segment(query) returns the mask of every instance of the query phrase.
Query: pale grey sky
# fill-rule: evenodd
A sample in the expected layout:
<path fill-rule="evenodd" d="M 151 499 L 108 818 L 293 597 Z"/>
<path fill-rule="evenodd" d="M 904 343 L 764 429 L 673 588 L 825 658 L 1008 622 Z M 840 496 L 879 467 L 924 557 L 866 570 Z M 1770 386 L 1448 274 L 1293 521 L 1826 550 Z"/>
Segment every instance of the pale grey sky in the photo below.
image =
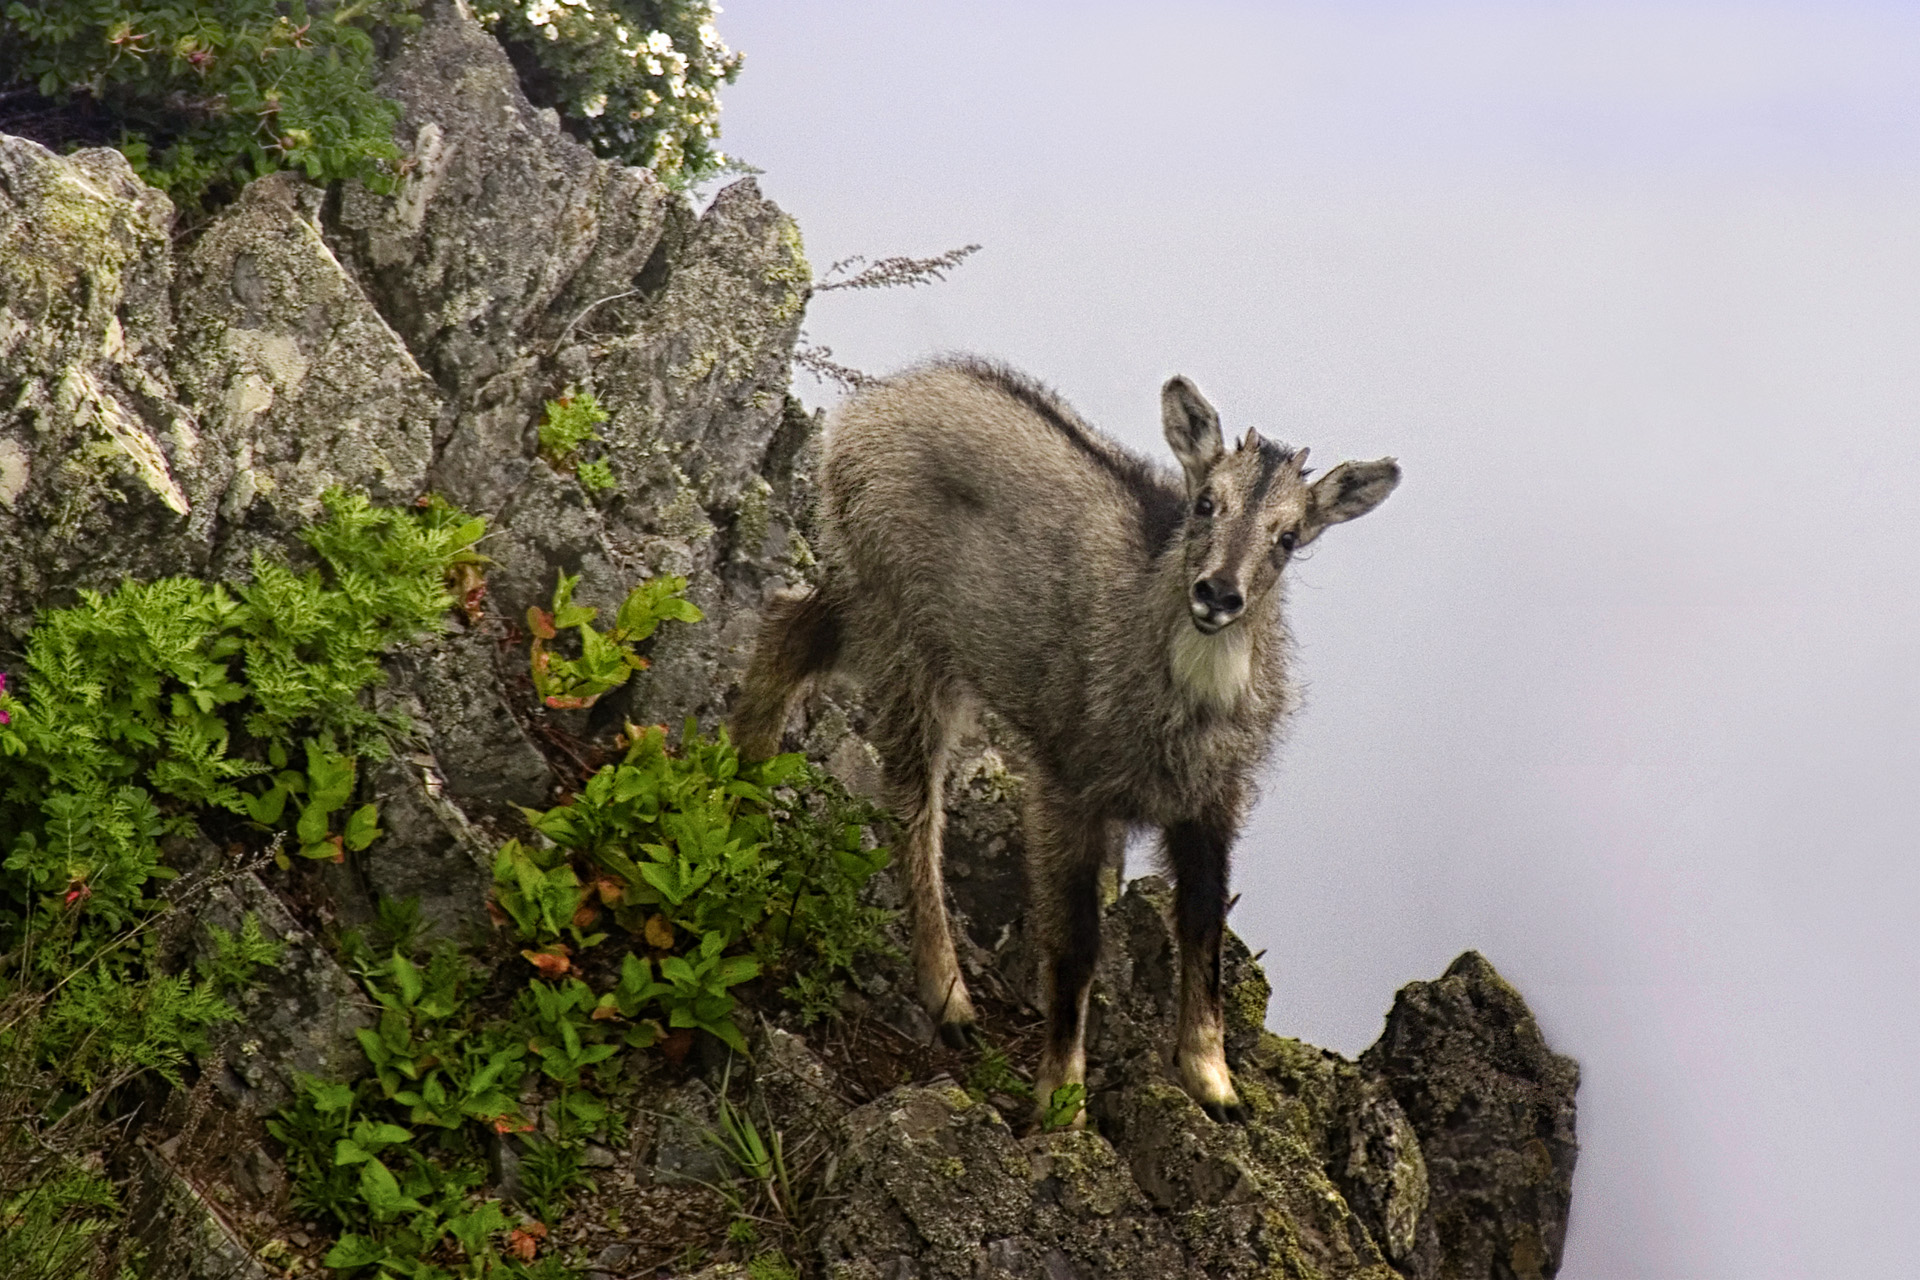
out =
<path fill-rule="evenodd" d="M 1920 944 L 1914 941 L 1920 790 L 1920 6 L 1888 4 L 985 4 L 732 0 L 720 26 L 748 64 L 725 100 L 725 147 L 766 170 L 762 186 L 800 219 L 812 259 L 986 245 L 948 285 L 912 293 L 823 295 L 807 324 L 845 362 L 880 372 L 941 349 L 979 350 L 1030 369 L 1116 435 L 1158 455 L 1157 385 L 1184 371 L 1236 422 L 1312 446 L 1316 463 L 1396 453 L 1407 481 L 1378 513 L 1330 533 L 1298 570 L 1291 605 L 1308 699 L 1239 854 L 1237 929 L 1268 954 L 1274 1028 L 1354 1054 L 1371 1041 L 1396 987 L 1478 947 L 1527 995 L 1556 1047 L 1582 1060 L 1581 1157 L 1565 1275 L 1571 1280 L 1888 1276 L 1912 1269 L 1905 1225 L 1920 1187 Z"/>

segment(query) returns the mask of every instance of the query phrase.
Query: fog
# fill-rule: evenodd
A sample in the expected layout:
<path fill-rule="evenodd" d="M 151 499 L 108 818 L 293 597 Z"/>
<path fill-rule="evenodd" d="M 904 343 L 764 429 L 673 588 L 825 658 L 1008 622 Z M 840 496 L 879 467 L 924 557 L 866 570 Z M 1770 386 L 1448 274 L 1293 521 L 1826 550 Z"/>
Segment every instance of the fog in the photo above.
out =
<path fill-rule="evenodd" d="M 1305 700 L 1237 856 L 1235 928 L 1267 955 L 1273 1028 L 1353 1055 L 1373 1040 L 1395 988 L 1478 948 L 1526 995 L 1554 1047 L 1581 1060 L 1580 1157 L 1564 1276 L 1574 1279 L 1900 1274 L 1920 1166 L 1916 832 L 1920 806 L 1920 10 L 1892 4 L 903 4 L 733 0 L 719 25 L 748 63 L 725 99 L 725 149 L 764 169 L 762 188 L 800 219 L 811 261 L 986 245 L 949 283 L 924 290 L 820 295 L 806 325 L 842 362 L 880 373 L 939 350 L 980 351 L 1034 372 L 1116 436 L 1161 458 L 1156 389 L 1174 371 L 1195 378 L 1227 422 L 1311 447 L 1316 465 L 1393 453 L 1407 478 L 1383 508 L 1327 535 L 1288 573 Z"/>

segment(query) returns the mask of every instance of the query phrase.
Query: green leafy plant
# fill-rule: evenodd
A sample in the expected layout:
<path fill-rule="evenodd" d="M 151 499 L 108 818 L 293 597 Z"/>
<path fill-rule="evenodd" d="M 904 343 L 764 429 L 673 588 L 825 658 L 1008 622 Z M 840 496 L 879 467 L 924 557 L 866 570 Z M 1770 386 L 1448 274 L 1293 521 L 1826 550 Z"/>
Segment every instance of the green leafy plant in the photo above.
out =
<path fill-rule="evenodd" d="M 294 1208 L 333 1224 L 341 1234 L 325 1256 L 326 1265 L 348 1274 L 372 1267 L 374 1274 L 430 1280 L 537 1275 L 502 1252 L 500 1236 L 513 1229 L 515 1221 L 498 1201 L 477 1194 L 486 1179 L 485 1163 L 477 1148 L 458 1133 L 433 1138 L 377 1115 L 381 1104 L 353 1086 L 303 1078 L 301 1095 L 267 1122 L 269 1131 L 286 1149 L 286 1165 L 292 1177 Z"/>
<path fill-rule="evenodd" d="M 580 577 L 560 571 L 549 611 L 530 606 L 527 619 L 532 636 L 531 673 L 536 692 L 547 706 L 557 709 L 578 709 L 592 706 L 602 695 L 624 684 L 634 670 L 646 670 L 649 661 L 637 653 L 635 646 L 651 637 L 662 621 L 698 622 L 705 615 L 685 597 L 686 579 L 675 576 L 654 577 L 636 586 L 621 605 L 612 628 L 602 633 L 590 625 L 599 610 L 571 602 Z M 564 628 L 576 631 L 580 656 L 567 659 L 546 647 Z"/>
<path fill-rule="evenodd" d="M 628 954 L 624 961 L 621 981 L 614 990 L 601 998 L 600 1006 L 631 1020 L 655 1005 L 665 1014 L 668 1027 L 705 1029 L 742 1054 L 747 1051 L 746 1041 L 731 1016 L 737 1002 L 729 989 L 758 975 L 759 963 L 751 957 L 721 955 L 727 939 L 718 932 L 705 934 L 699 948 L 686 956 L 667 956 L 659 962 L 659 980 L 652 978 L 650 961 Z M 653 1028 L 644 1023 L 630 1042 L 641 1048 L 652 1042 Z"/>
<path fill-rule="evenodd" d="M 189 206 L 279 168 L 292 167 L 321 183 L 353 176 L 380 190 L 391 189 L 402 157 L 391 139 L 399 105 L 374 92 L 374 31 L 418 25 L 415 0 L 359 0 L 348 4 L 307 6 L 302 0 L 220 0 L 173 6 L 130 0 L 17 0 L 0 13 L 0 85 L 21 85 L 104 117 L 122 131 L 119 145 L 145 179 Z"/>
<path fill-rule="evenodd" d="M 119 1200 L 110 1180 L 77 1159 L 59 1154 L 47 1159 L 40 1173 L 21 1189 L 8 1185 L 14 1180 L 0 1177 L 0 1274 L 12 1280 L 65 1280 L 76 1275 L 113 1273 L 103 1268 L 119 1219 Z"/>
<path fill-rule="evenodd" d="M 886 862 L 885 850 L 864 848 L 863 827 L 875 817 L 795 754 L 744 765 L 724 735 L 708 741 L 690 721 L 676 753 L 668 749 L 664 728 L 628 729 L 625 758 L 598 771 L 567 804 L 526 814 L 544 848 L 509 840 L 495 860 L 496 899 L 502 913 L 536 949 L 525 953 L 536 966 L 564 965 L 565 935 L 584 943 L 581 932 L 604 911 L 650 952 L 624 958 L 620 983 L 597 1002 L 600 1017 L 628 1020 L 627 1044 L 647 1048 L 669 1029 L 703 1029 L 742 1052 L 746 1044 L 732 1017 L 736 987 L 769 971 L 787 976 L 786 991 L 811 1019 L 831 1010 L 843 974 L 863 956 L 885 950 L 880 931 L 884 913 L 859 902 L 860 887 Z"/>
<path fill-rule="evenodd" d="M 515 1091 L 525 1073 L 527 1046 L 520 1038 L 497 1030 L 475 1031 L 458 1020 L 475 977 L 473 965 L 450 944 L 442 944 L 423 967 L 398 950 L 376 968 L 362 970 L 363 983 L 382 1009 L 377 1026 L 356 1032 L 383 1096 L 406 1110 L 407 1122 L 454 1130 L 470 1119 L 488 1124 L 518 1121 Z"/>
<path fill-rule="evenodd" d="M 718 135 L 717 87 L 736 78 L 742 60 L 723 43 L 712 23 L 718 6 L 707 0 L 489 0 L 478 8 L 478 16 L 505 44 L 531 100 L 556 109 L 571 132 L 603 156 L 650 169 L 674 186 L 686 186 L 722 170 L 728 161 L 713 145 Z"/>
<path fill-rule="evenodd" d="M 1065 1083 L 1054 1089 L 1049 1096 L 1041 1117 L 1042 1131 L 1052 1132 L 1072 1125 L 1082 1112 L 1087 1094 L 1085 1086 L 1079 1083 Z"/>
<path fill-rule="evenodd" d="M 784 1253 L 778 1250 L 770 1250 L 757 1255 L 750 1260 L 747 1267 L 749 1280 L 798 1280 L 798 1273 L 793 1264 Z"/>
<path fill-rule="evenodd" d="M 576 468 L 576 477 L 582 487 L 590 496 L 597 497 L 609 493 L 618 488 L 618 482 L 608 461 L 603 458 L 580 463 Z"/>
<path fill-rule="evenodd" d="M 522 1014 L 534 1030 L 528 1046 L 538 1056 L 542 1072 L 565 1088 L 579 1088 L 586 1070 L 609 1060 L 617 1051 L 617 1046 L 605 1042 L 607 1033 L 592 1016 L 597 1000 L 585 982 L 575 977 L 557 984 L 534 980 L 521 992 Z M 597 1100 L 584 1097 L 574 1099 L 575 1106 L 561 1108 L 572 1118 L 593 1126 L 605 1120 L 605 1109 Z"/>
<path fill-rule="evenodd" d="M 292 833 L 310 856 L 339 857 L 380 834 L 373 806 L 350 807 L 357 759 L 379 757 L 398 722 L 367 709 L 360 694 L 381 678 L 381 652 L 436 628 L 453 599 L 448 578 L 475 571 L 482 560 L 470 549 L 485 527 L 436 501 L 406 512 L 376 509 L 363 497 L 336 491 L 325 496 L 326 518 L 304 535 L 319 564 L 304 571 L 262 554 L 248 583 L 212 584 L 181 578 L 124 585 L 38 617 L 15 682 L 0 681 L 0 1226 L 28 1234 L 50 1213 L 83 1235 L 110 1240 L 117 1211 L 68 1175 L 110 1140 L 110 1108 L 128 1084 L 152 1075 L 178 1084 L 192 1056 L 207 1052 L 209 1029 L 237 1018 L 228 997 L 280 951 L 250 916 L 233 931 L 210 926 L 194 972 L 169 972 L 157 943 L 158 886 L 174 878 L 160 843 L 215 816 L 231 830 Z M 33 1266 L 9 1256 L 3 1273 L 31 1275 Z"/>
<path fill-rule="evenodd" d="M 542 455 L 554 468 L 564 470 L 572 464 L 578 452 L 587 442 L 601 440 L 595 428 L 609 420 L 609 416 L 591 393 L 575 392 L 545 403 L 544 417 L 538 429 L 539 447 Z"/>
<path fill-rule="evenodd" d="M 1026 1100 L 1033 1099 L 1033 1088 L 1014 1071 L 1005 1052 L 997 1047 L 984 1050 L 967 1075 L 966 1091 L 977 1101 L 985 1101 L 996 1094 Z"/>
<path fill-rule="evenodd" d="M 0 958 L 0 1274 L 25 1280 L 59 1280 L 84 1272 L 112 1276 L 133 1257 L 133 1239 L 120 1229 L 121 1208 L 112 1183 L 102 1176 L 102 1155 L 118 1141 L 111 1106 L 124 1087 L 150 1073 L 178 1083 L 190 1053 L 205 1051 L 207 1029 L 238 1017 L 225 998 L 250 983 L 258 966 L 277 963 L 281 947 L 263 935 L 258 919 L 248 914 L 236 933 L 210 926 L 197 978 L 158 971 L 153 961 L 153 930 L 144 922 L 103 943 L 84 937 L 73 917 L 27 934 L 18 948 Z"/>
<path fill-rule="evenodd" d="M 782 1134 L 770 1127 L 765 1138 L 747 1113 L 733 1105 L 726 1086 L 730 1076 L 723 1079 L 717 1109 L 717 1128 L 702 1135 L 768 1203 L 788 1226 L 796 1231 L 801 1229 L 800 1205 L 795 1190 L 795 1182 L 787 1161 Z M 745 1209 L 741 1203 L 735 1210 Z"/>
<path fill-rule="evenodd" d="M 158 855 L 161 837 L 193 826 L 202 810 L 222 811 L 273 827 L 294 807 L 301 853 L 337 859 L 377 838 L 377 813 L 365 805 L 331 827 L 352 793 L 355 758 L 379 758 L 396 723 L 362 706 L 359 693 L 383 678 L 379 657 L 387 648 L 438 628 L 452 603 L 447 576 L 469 560 L 485 525 L 438 504 L 414 511 L 377 509 L 362 495 L 333 490 L 324 498 L 328 518 L 302 535 L 325 567 L 298 571 L 266 555 L 255 555 L 253 581 L 231 587 L 182 578 L 126 583 L 111 595 L 83 592 L 79 606 L 42 613 L 27 641 L 25 689 L 0 696 L 0 832 L 10 833 L 0 868 L 0 944 L 36 919 L 46 923 L 78 908 L 99 933 L 124 927 L 151 909 L 146 884 L 171 876 Z M 306 767 L 290 767 L 296 751 Z"/>
<path fill-rule="evenodd" d="M 558 1221 L 577 1191 L 594 1189 L 594 1180 L 584 1172 L 580 1147 L 576 1142 L 554 1141 L 528 1134 L 521 1157 L 520 1178 L 526 1205 L 543 1221 Z"/>

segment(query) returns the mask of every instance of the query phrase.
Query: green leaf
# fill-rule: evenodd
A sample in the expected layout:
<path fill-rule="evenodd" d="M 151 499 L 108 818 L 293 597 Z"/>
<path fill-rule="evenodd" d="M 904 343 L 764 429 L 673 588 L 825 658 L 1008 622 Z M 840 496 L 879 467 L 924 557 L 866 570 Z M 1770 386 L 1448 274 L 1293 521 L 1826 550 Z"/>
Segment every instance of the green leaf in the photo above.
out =
<path fill-rule="evenodd" d="M 424 990 L 424 982 L 417 966 L 405 955 L 395 951 L 390 961 L 389 968 L 404 1003 L 410 1006 L 418 1002 Z"/>
<path fill-rule="evenodd" d="M 390 1219 L 406 1211 L 423 1211 L 424 1207 L 417 1199 L 403 1194 L 396 1178 L 380 1160 L 370 1158 L 361 1165 L 360 1180 L 361 1193 L 378 1219 Z"/>
<path fill-rule="evenodd" d="M 384 832 L 377 826 L 377 805 L 369 803 L 354 811 L 343 828 L 343 839 L 347 849 L 357 852 L 365 849 Z"/>
<path fill-rule="evenodd" d="M 353 1096 L 351 1087 L 344 1084 L 322 1082 L 310 1079 L 306 1082 L 308 1093 L 318 1110 L 324 1113 L 347 1110 L 351 1107 Z"/>
<path fill-rule="evenodd" d="M 349 1269 L 379 1262 L 386 1256 L 387 1250 L 368 1237 L 349 1232 L 342 1235 L 324 1257 L 323 1262 L 325 1266 L 338 1269 Z"/>
<path fill-rule="evenodd" d="M 498 1201 L 489 1200 L 470 1210 L 450 1217 L 447 1221 L 447 1228 L 469 1257 L 480 1258 L 487 1252 L 489 1236 L 507 1229 L 512 1223 L 502 1211 Z"/>
<path fill-rule="evenodd" d="M 277 785 L 263 793 L 246 796 L 245 801 L 248 814 L 255 822 L 270 826 L 280 822 L 288 797 L 288 790 Z"/>
<path fill-rule="evenodd" d="M 699 1024 L 720 1039 L 736 1052 L 744 1057 L 749 1055 L 747 1042 L 737 1026 L 730 1020 L 718 1020 L 710 1022 L 703 1022 Z"/>

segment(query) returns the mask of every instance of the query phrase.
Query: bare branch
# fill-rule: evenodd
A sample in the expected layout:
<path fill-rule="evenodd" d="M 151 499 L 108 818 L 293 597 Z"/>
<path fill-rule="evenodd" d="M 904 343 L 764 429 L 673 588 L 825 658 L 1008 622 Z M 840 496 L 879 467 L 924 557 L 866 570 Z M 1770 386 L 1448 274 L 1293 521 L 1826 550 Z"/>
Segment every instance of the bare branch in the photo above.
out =
<path fill-rule="evenodd" d="M 819 381 L 836 383 L 845 391 L 855 391 L 879 381 L 874 376 L 857 369 L 835 362 L 831 348 L 821 344 L 801 343 L 794 348 L 793 363 L 813 376 Z"/>
<path fill-rule="evenodd" d="M 930 258 L 895 256 L 871 261 L 863 255 L 855 255 L 831 264 L 812 288 L 815 293 L 844 289 L 879 289 L 903 286 L 911 288 L 944 280 L 947 275 L 983 246 L 970 244 Z M 833 279 L 841 272 L 864 264 L 864 269 L 844 279 Z"/>

